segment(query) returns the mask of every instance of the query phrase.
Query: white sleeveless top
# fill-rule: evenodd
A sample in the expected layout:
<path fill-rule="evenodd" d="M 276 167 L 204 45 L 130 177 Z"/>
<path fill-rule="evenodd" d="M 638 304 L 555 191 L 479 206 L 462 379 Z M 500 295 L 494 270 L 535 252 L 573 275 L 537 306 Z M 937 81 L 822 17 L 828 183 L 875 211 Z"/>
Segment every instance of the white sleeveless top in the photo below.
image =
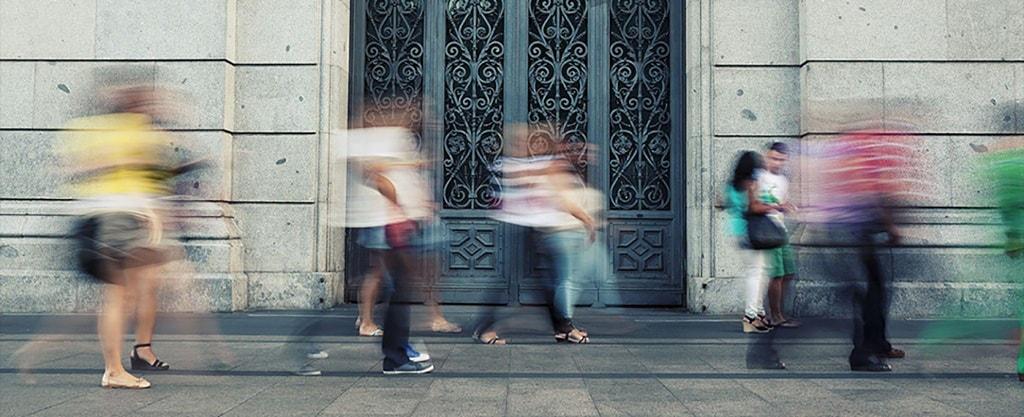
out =
<path fill-rule="evenodd" d="M 501 207 L 494 215 L 495 219 L 513 224 L 531 227 L 550 228 L 560 228 L 578 221 L 570 214 L 563 210 L 548 175 L 543 172 L 558 162 L 556 158 L 548 156 L 523 158 L 513 157 L 502 157 L 499 161 L 501 169 Z"/>

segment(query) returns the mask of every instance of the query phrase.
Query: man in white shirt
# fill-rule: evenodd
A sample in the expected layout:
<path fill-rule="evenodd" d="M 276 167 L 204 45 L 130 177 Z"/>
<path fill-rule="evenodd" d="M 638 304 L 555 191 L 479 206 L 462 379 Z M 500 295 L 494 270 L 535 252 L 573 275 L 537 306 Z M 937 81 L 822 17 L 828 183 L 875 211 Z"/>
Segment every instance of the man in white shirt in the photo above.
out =
<path fill-rule="evenodd" d="M 783 304 L 785 287 L 796 277 L 796 268 L 795 257 L 791 246 L 788 242 L 784 246 L 767 251 L 767 272 L 770 279 L 768 291 L 769 308 L 771 313 L 770 321 L 773 326 L 786 327 L 799 327 L 800 323 L 792 319 L 787 319 L 783 313 Z M 765 163 L 766 169 L 760 173 L 758 180 L 760 197 L 763 202 L 783 206 L 786 212 L 795 212 L 795 207 L 787 201 L 789 181 L 784 172 L 789 156 L 789 150 L 786 144 L 779 142 L 773 142 L 765 152 Z M 781 223 L 784 221 L 782 212 L 775 212 L 769 215 L 775 218 Z"/>

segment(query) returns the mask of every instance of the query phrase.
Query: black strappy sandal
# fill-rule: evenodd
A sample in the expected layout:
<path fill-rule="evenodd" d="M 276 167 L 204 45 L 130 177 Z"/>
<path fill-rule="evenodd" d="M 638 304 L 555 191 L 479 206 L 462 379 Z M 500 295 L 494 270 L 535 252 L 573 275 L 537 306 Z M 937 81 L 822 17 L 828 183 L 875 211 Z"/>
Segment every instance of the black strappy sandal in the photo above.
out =
<path fill-rule="evenodd" d="M 164 371 L 169 370 L 170 366 L 166 363 L 157 358 L 153 363 L 149 363 L 138 356 L 137 349 L 145 347 L 151 347 L 151 343 L 146 343 L 144 344 L 139 344 L 134 346 L 130 356 L 131 368 L 132 370 L 147 371 Z"/>
<path fill-rule="evenodd" d="M 488 339 L 483 339 L 481 333 L 474 332 L 473 339 L 479 343 L 487 345 L 507 345 L 507 340 L 500 337 L 496 335 L 495 337 Z"/>

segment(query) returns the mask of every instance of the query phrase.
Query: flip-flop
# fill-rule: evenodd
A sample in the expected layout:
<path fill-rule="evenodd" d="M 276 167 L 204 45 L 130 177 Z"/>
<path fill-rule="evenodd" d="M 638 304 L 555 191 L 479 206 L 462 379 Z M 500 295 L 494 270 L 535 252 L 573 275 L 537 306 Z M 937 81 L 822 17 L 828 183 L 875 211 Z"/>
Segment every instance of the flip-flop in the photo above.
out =
<path fill-rule="evenodd" d="M 359 331 L 359 335 L 365 337 L 382 337 L 384 333 L 382 328 L 377 328 L 376 329 L 369 333 L 365 333 L 361 331 Z"/>
<path fill-rule="evenodd" d="M 507 345 L 507 340 L 497 336 L 487 340 L 485 340 L 478 334 L 474 334 L 473 339 L 479 343 L 487 345 Z"/>
<path fill-rule="evenodd" d="M 464 330 L 457 325 L 450 322 L 446 321 L 442 323 L 435 322 L 431 324 L 431 331 L 437 333 L 460 333 Z"/>

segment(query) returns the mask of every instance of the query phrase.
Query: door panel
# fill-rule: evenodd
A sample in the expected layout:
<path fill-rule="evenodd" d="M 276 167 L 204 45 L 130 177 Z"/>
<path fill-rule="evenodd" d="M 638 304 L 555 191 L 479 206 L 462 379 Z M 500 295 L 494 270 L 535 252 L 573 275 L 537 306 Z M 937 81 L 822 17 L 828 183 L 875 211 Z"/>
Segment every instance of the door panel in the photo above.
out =
<path fill-rule="evenodd" d="M 584 289 L 581 303 L 681 305 L 684 293 L 681 260 L 683 256 L 682 166 L 683 142 L 682 75 L 682 9 L 668 0 L 631 1 L 627 0 L 353 0 L 353 56 L 352 89 L 351 125 L 372 126 L 380 117 L 372 112 L 423 100 L 417 112 L 422 149 L 437 159 L 435 187 L 448 247 L 439 254 L 440 288 L 446 302 L 507 304 L 543 302 L 543 286 L 548 267 L 537 246 L 520 229 L 490 219 L 501 193 L 492 168 L 502 151 L 505 129 L 511 124 L 525 124 L 529 127 L 531 148 L 539 152 L 561 144 L 573 144 L 570 158 L 577 171 L 607 195 L 608 225 L 602 238 L 616 279 Z M 359 280 L 349 279 L 351 295 Z M 583 145 L 591 145 L 590 159 Z"/>

